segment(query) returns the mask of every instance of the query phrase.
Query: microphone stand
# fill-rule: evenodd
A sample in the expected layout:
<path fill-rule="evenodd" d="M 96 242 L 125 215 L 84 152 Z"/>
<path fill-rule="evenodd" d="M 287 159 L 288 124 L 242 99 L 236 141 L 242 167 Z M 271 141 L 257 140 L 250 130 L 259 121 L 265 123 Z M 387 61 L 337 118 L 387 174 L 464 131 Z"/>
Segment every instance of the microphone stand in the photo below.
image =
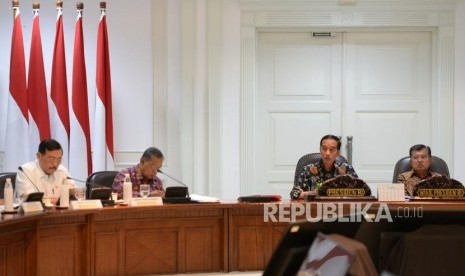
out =
<path fill-rule="evenodd" d="M 23 173 L 30 182 L 35 188 L 38 191 L 36 192 L 40 192 L 40 191 L 36 185 L 35 185 L 31 179 L 26 173 L 23 169 L 22 166 L 19 166 L 18 169 L 19 170 Z"/>
<path fill-rule="evenodd" d="M 183 186 L 184 188 L 185 186 L 185 194 L 183 197 L 179 197 L 180 198 L 184 198 L 189 201 L 190 201 L 189 190 L 188 192 L 188 187 L 186 184 L 179 180 L 165 173 L 159 169 L 156 171 L 177 182 Z M 173 193 L 177 194 L 176 190 L 180 191 L 179 190 L 180 187 L 167 187 L 165 192 L 165 196 L 164 198 L 166 199 L 168 194 L 168 199 L 170 194 L 169 190 L 170 191 L 171 190 L 175 191 Z M 179 196 L 176 196 L 174 197 L 178 197 Z"/>
<path fill-rule="evenodd" d="M 86 198 L 90 199 L 94 198 L 95 199 L 100 199 L 104 207 L 105 206 L 113 206 L 114 204 L 114 200 L 108 198 L 110 198 L 112 189 L 106 186 L 91 182 L 73 178 L 68 176 L 67 179 L 72 180 L 86 184 Z M 110 190 L 110 196 L 106 197 L 107 193 L 104 191 L 106 190 Z"/>

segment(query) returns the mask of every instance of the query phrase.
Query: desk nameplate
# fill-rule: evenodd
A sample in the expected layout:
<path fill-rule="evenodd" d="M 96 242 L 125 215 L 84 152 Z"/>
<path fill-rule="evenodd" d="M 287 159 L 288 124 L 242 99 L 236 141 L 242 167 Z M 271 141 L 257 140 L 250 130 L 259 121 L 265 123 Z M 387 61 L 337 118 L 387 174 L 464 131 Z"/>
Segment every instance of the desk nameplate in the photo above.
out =
<path fill-rule="evenodd" d="M 464 189 L 444 188 L 432 188 L 428 189 L 417 189 L 418 197 L 431 197 L 436 198 L 434 197 L 441 198 L 464 198 L 465 200 L 464 196 L 465 192 Z"/>
<path fill-rule="evenodd" d="M 102 203 L 100 199 L 95 199 L 93 200 L 84 200 L 78 201 L 74 200 L 70 202 L 71 209 L 74 210 L 78 210 L 97 209 L 102 209 L 103 207 Z"/>
<path fill-rule="evenodd" d="M 365 190 L 362 188 L 328 188 L 326 191 L 326 196 L 331 197 L 356 197 L 365 196 Z"/>
<path fill-rule="evenodd" d="M 44 209 L 43 208 L 42 202 L 38 201 L 33 201 L 31 202 L 24 202 L 21 207 L 25 215 L 42 213 Z"/>
<path fill-rule="evenodd" d="M 163 205 L 163 202 L 161 197 L 149 197 L 145 198 L 132 198 L 130 202 L 130 206 L 132 207 L 141 206 L 156 206 Z"/>

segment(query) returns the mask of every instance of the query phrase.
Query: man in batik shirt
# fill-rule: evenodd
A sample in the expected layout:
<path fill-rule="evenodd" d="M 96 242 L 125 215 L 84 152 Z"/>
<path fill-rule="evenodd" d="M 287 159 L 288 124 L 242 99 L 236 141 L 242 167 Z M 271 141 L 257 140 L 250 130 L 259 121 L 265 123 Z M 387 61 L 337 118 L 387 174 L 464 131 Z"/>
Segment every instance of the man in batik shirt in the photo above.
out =
<path fill-rule="evenodd" d="M 132 184 L 133 197 L 140 197 L 139 191 L 141 184 L 150 184 L 150 196 L 164 196 L 164 191 L 163 184 L 160 178 L 157 177 L 157 172 L 163 166 L 164 157 L 161 151 L 153 146 L 144 151 L 139 163 L 137 165 L 121 170 L 115 177 L 113 185 L 113 191 L 118 193 L 118 197 L 120 200 L 123 196 L 123 185 L 125 177 L 125 174 L 129 174 Z"/>
<path fill-rule="evenodd" d="M 403 173 L 398 176 L 398 182 L 405 183 L 405 195 L 409 196 L 413 196 L 413 189 L 420 181 L 424 180 L 433 176 L 441 176 L 437 173 L 429 170 L 432 160 L 430 147 L 422 144 L 418 144 L 411 147 L 409 151 L 410 161 L 412 168 L 410 171 Z"/>
<path fill-rule="evenodd" d="M 290 193 L 291 199 L 301 199 L 305 197 L 305 195 L 309 194 L 311 190 L 315 190 L 326 180 L 331 179 L 339 175 L 347 174 L 359 178 L 352 166 L 347 163 L 343 163 L 336 160 L 336 157 L 339 156 L 341 144 L 340 140 L 337 136 L 331 135 L 325 135 L 320 141 L 320 150 L 321 158 L 318 162 L 306 165 Z"/>

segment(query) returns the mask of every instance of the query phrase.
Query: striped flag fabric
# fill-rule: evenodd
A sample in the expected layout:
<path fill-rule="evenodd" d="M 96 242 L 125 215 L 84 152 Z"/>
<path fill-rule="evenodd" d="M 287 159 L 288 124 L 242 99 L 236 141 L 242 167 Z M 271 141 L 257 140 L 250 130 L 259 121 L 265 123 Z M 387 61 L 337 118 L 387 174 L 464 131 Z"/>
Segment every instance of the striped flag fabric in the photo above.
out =
<path fill-rule="evenodd" d="M 57 10 L 56 27 L 54 47 L 51 76 L 51 99 L 50 110 L 51 132 L 52 138 L 60 142 L 63 150 L 62 164 L 68 168 L 69 148 L 70 126 L 69 110 L 66 63 L 65 54 L 64 32 L 63 27 L 62 9 L 63 1 L 57 1 Z"/>
<path fill-rule="evenodd" d="M 28 105 L 26 81 L 26 73 L 23 38 L 22 27 L 18 1 L 13 1 L 13 10 L 14 20 L 11 47 L 10 65 L 9 88 L 10 92 L 8 98 L 7 123 L 6 127 L 5 148 L 5 152 L 3 168 L 4 171 L 16 171 L 18 166 L 30 160 L 29 148 L 28 109 Z"/>
<path fill-rule="evenodd" d="M 27 89 L 29 113 L 30 154 L 35 153 L 40 142 L 45 139 L 51 138 L 50 125 L 50 120 L 48 107 L 47 92 L 43 59 L 39 13 L 40 5 L 38 2 L 34 2 L 33 7 L 33 21 L 29 62 L 28 82 Z"/>
<path fill-rule="evenodd" d="M 72 85 L 72 103 L 70 119 L 70 140 L 69 171 L 76 179 L 85 179 L 91 174 L 92 170 L 90 131 L 86 72 L 84 49 L 84 42 L 82 22 L 82 11 L 84 6 L 82 2 L 77 2 L 77 19 L 76 21 L 73 60 Z"/>
<path fill-rule="evenodd" d="M 95 114 L 93 137 L 93 167 L 94 171 L 109 170 L 114 170 L 113 132 L 112 107 L 112 99 L 110 65 L 107 27 L 106 18 L 106 2 L 100 2 L 101 14 L 98 30 L 97 39 L 96 76 L 96 89 Z"/>

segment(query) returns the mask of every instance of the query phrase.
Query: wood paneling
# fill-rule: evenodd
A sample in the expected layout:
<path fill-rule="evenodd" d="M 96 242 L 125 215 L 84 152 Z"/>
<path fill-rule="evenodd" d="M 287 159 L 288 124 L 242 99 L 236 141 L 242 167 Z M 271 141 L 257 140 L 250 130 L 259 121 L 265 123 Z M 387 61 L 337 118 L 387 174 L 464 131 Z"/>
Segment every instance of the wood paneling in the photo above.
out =
<path fill-rule="evenodd" d="M 0 222 L 0 276 L 7 275 L 135 275 L 207 272 L 248 271 L 264 269 L 289 223 L 268 221 L 264 219 L 264 204 L 185 204 L 148 207 L 111 207 L 100 210 L 76 211 L 49 211 L 39 215 L 29 216 L 15 215 L 11 217 L 3 216 Z M 465 203 L 457 202 L 444 203 L 430 202 L 413 202 L 409 203 L 390 203 L 389 208 L 394 217 L 399 210 L 422 208 L 423 220 L 417 220 L 417 224 L 436 222 L 443 224 L 451 220 L 460 221 L 465 211 Z M 353 229 L 346 224 L 334 222 L 327 229 L 352 235 L 358 230 L 355 223 Z M 343 206 L 337 205 L 345 215 L 350 211 L 348 203 Z M 368 212 L 375 211 L 379 203 L 372 203 L 373 205 Z M 369 231 L 364 237 L 378 235 Z M 314 219 L 316 207 L 311 210 Z M 392 222 L 383 225 L 394 226 Z M 279 202 L 280 206 L 289 204 Z M 410 225 L 410 220 L 403 223 Z M 440 210 L 439 214 L 432 214 Z"/>
<path fill-rule="evenodd" d="M 25 249 L 26 245 L 24 240 L 20 241 L 13 242 L 0 246 L 0 275 L 25 275 L 24 267 L 25 269 L 25 254 L 26 250 Z"/>
<path fill-rule="evenodd" d="M 119 236 L 117 232 L 100 232 L 95 234 L 95 244 L 94 265 L 95 275 L 117 275 L 119 262 L 118 263 L 119 241 Z"/>
<path fill-rule="evenodd" d="M 177 262 L 178 232 L 177 228 L 157 228 L 156 229 L 146 230 L 130 230 L 125 233 L 125 256 L 124 260 L 126 268 L 125 273 L 130 275 L 156 273 L 176 273 L 177 269 Z"/>
<path fill-rule="evenodd" d="M 287 226 L 287 223 L 278 223 L 264 222 L 263 217 L 263 205 L 250 205 L 249 208 L 239 208 L 232 210 L 230 232 L 230 246 L 229 250 L 230 258 L 230 269 L 233 271 L 262 270 L 266 265 L 272 254 L 275 247 L 281 237 L 276 233 L 282 233 Z"/>
<path fill-rule="evenodd" d="M 89 274 L 87 254 L 89 246 L 88 243 L 90 223 L 88 223 L 91 217 L 90 212 L 70 211 L 65 210 L 54 212 L 48 210 L 38 224 L 37 239 L 37 275 L 73 275 L 77 276 Z"/>
<path fill-rule="evenodd" d="M 167 206 L 160 208 L 127 208 L 98 213 L 94 218 L 95 256 L 101 256 L 101 253 L 109 248 L 105 245 L 109 242 L 113 244 L 110 247 L 118 251 L 118 255 L 110 254 L 110 260 L 101 257 L 97 257 L 94 266 L 95 275 L 113 275 L 113 271 L 127 275 L 176 273 L 191 272 L 200 272 L 223 271 L 227 270 L 227 255 L 225 251 L 227 239 L 224 234 L 225 230 L 224 224 L 227 219 L 227 209 L 222 205 L 211 205 L 209 206 L 191 206 L 187 208 L 183 206 Z M 118 268 L 115 264 L 114 258 L 118 259 Z"/>

